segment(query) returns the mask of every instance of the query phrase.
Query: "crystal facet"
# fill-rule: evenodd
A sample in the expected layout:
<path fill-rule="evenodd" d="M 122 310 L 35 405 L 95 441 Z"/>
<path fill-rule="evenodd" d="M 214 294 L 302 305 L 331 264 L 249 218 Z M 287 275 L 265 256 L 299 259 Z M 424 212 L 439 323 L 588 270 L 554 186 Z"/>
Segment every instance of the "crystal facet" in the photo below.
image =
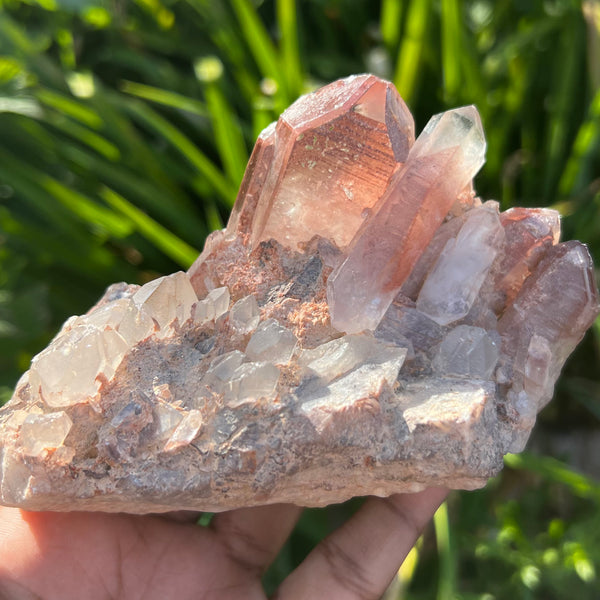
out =
<path fill-rule="evenodd" d="M 114 284 L 87 314 L 70 318 L 19 381 L 11 401 L 0 410 L 0 503 L 36 510 L 92 510 L 149 513 L 186 509 L 212 512 L 278 502 L 319 506 L 361 495 L 386 495 L 434 486 L 468 489 L 480 487 L 502 468 L 504 453 L 523 449 L 539 410 L 549 401 L 563 363 L 600 311 L 590 254 L 581 242 L 559 243 L 559 213 L 549 209 L 514 208 L 500 213 L 496 202 L 477 199 L 471 180 L 484 161 L 485 141 L 476 108 L 464 107 L 434 116 L 415 142 L 411 115 L 391 84 L 368 74 L 343 79 L 299 99 L 259 136 L 227 228 L 209 235 L 201 255 L 187 273 L 176 273 L 142 285 Z"/>
<path fill-rule="evenodd" d="M 425 280 L 417 299 L 416 308 L 441 325 L 448 325 L 466 316 L 472 307 L 489 270 L 504 242 L 504 232 L 497 214 L 497 209 L 484 206 L 470 211 L 456 238 L 448 240 L 442 251 L 440 256 Z"/>
<path fill-rule="evenodd" d="M 486 144 L 476 107 L 471 106 L 443 113 L 432 118 L 411 149 L 405 166 L 393 176 L 385 193 L 373 209 L 373 214 L 363 225 L 351 242 L 347 258 L 329 277 L 327 295 L 334 327 L 347 333 L 357 333 L 366 329 L 375 329 L 386 311 L 457 198 L 483 164 Z"/>

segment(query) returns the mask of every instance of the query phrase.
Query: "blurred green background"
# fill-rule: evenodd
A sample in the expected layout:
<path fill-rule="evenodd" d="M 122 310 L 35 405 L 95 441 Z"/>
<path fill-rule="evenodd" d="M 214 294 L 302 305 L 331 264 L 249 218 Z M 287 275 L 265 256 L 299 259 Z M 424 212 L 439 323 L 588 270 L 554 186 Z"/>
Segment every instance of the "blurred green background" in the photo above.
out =
<path fill-rule="evenodd" d="M 338 77 L 367 70 L 393 80 L 415 115 L 418 131 L 435 112 L 464 104 L 477 104 L 489 143 L 487 163 L 475 182 L 481 196 L 500 200 L 503 210 L 512 206 L 552 206 L 563 213 L 563 239 L 577 238 L 587 243 L 600 265 L 600 0 L 559 0 L 303 0 L 0 0 L 0 399 L 8 400 L 16 379 L 69 315 L 83 313 L 112 281 L 140 282 L 191 265 L 207 233 L 225 223 L 256 135 L 300 94 Z M 527 453 L 507 457 L 505 471 L 482 491 L 452 494 L 403 567 L 385 598 L 548 599 L 600 598 L 600 325 L 598 321 L 567 365 L 558 384 L 555 400 L 541 415 Z M 294 534 L 264 580 L 271 590 L 328 531 L 340 524 L 361 502 L 354 501 L 338 507 L 306 511 Z"/>

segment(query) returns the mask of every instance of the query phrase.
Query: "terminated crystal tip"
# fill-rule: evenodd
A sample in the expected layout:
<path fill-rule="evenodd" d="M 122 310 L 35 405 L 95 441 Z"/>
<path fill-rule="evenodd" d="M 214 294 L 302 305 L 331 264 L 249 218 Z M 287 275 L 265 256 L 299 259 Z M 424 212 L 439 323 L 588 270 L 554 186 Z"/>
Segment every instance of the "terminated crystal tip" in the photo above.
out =
<path fill-rule="evenodd" d="M 349 333 L 375 329 L 454 203 L 484 162 L 486 145 L 479 116 L 474 106 L 468 106 L 437 115 L 430 120 L 410 151 L 405 165 L 392 179 L 386 191 L 351 242 L 345 261 L 336 269 L 329 279 L 327 295 L 333 325 L 338 330 Z"/>
<path fill-rule="evenodd" d="M 185 509 L 211 512 L 281 502 L 320 506 L 360 495 L 386 495 L 437 486 L 474 489 L 501 469 L 505 452 L 522 450 L 540 409 L 548 402 L 563 364 L 599 312 L 598 293 L 588 249 L 579 242 L 559 243 L 560 219 L 555 210 L 515 208 L 501 213 L 497 202 L 476 199 L 472 179 L 484 161 L 485 141 L 477 109 L 471 105 L 434 116 L 415 142 L 412 117 L 393 85 L 368 74 L 340 80 L 299 99 L 259 136 L 226 230 L 212 233 L 189 273 L 176 273 L 139 286 L 115 284 L 87 314 L 69 319 L 46 350 L 36 356 L 9 403 L 0 410 L 0 502 L 33 510 L 93 510 L 148 513 Z"/>
<path fill-rule="evenodd" d="M 364 220 L 365 216 L 385 190 L 389 177 L 407 157 L 408 151 L 414 140 L 414 124 L 410 112 L 393 85 L 372 75 L 359 75 L 335 82 L 300 98 L 283 113 L 275 128 L 269 128 L 263 133 L 252 157 L 234 209 L 234 227 L 246 228 L 253 246 L 272 238 L 291 248 L 307 242 L 316 234 L 329 239 L 339 247 L 345 247 Z M 248 203 L 252 206 L 252 219 L 241 218 Z"/>

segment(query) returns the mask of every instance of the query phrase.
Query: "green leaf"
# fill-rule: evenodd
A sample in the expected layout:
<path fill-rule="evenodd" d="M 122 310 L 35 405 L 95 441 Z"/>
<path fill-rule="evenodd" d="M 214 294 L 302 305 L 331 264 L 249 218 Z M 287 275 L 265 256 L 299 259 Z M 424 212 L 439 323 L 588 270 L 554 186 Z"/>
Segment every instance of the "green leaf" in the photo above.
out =
<path fill-rule="evenodd" d="M 290 100 L 300 95 L 303 90 L 304 78 L 302 64 L 300 57 L 298 42 L 298 33 L 297 8 L 295 0 L 277 0 L 276 5 L 277 20 L 281 47 L 281 58 L 283 67 L 283 71 L 286 77 Z"/>
<path fill-rule="evenodd" d="M 552 457 L 537 455 L 528 452 L 524 452 L 520 454 L 507 454 L 504 458 L 505 465 L 515 469 L 526 469 L 536 473 L 552 481 L 566 485 L 575 495 L 587 498 L 591 498 L 600 503 L 600 484 L 582 474 L 575 471 L 564 463 Z"/>
<path fill-rule="evenodd" d="M 143 99 L 184 111 L 203 117 L 208 117 L 209 113 L 204 103 L 196 99 L 185 96 L 176 92 L 126 80 L 121 83 L 121 90 L 125 93 Z"/>
<path fill-rule="evenodd" d="M 103 121 L 97 112 L 82 102 L 70 98 L 64 95 L 45 88 L 40 88 L 36 90 L 36 96 L 42 104 L 52 107 L 58 112 L 69 116 L 89 127 L 97 130 L 102 127 Z"/>
<path fill-rule="evenodd" d="M 410 107 L 416 100 L 417 89 L 422 57 L 427 43 L 426 37 L 427 31 L 427 26 L 431 16 L 431 0 L 412 0 L 408 6 L 406 20 L 406 29 L 398 51 L 395 74 L 393 80 L 400 94 Z"/>
<path fill-rule="evenodd" d="M 211 118 L 216 143 L 225 172 L 233 185 L 237 188 L 242 180 L 248 159 L 246 148 L 240 125 L 233 110 L 219 86 L 219 82 L 206 82 L 204 92 L 207 105 Z"/>
<path fill-rule="evenodd" d="M 137 231 L 182 267 L 187 269 L 197 257 L 199 253 L 198 249 L 193 248 L 151 218 L 124 198 L 112 190 L 105 187 L 99 192 L 102 198 L 128 221 L 132 223 Z"/>
<path fill-rule="evenodd" d="M 213 162 L 202 152 L 176 127 L 146 105 L 136 101 L 130 101 L 125 104 L 132 116 L 151 128 L 163 137 L 187 160 L 192 164 L 211 186 L 229 206 L 233 205 L 237 191 L 234 185 L 230 184 Z"/>
<path fill-rule="evenodd" d="M 123 238 L 129 235 L 133 229 L 131 221 L 122 217 L 103 207 L 84 195 L 69 188 L 60 182 L 46 175 L 38 174 L 38 180 L 41 186 L 57 199 L 74 214 L 80 218 L 93 229 L 100 227 L 112 236 L 116 238 Z"/>
<path fill-rule="evenodd" d="M 382 0 L 381 6 L 380 29 L 382 38 L 387 47 L 389 52 L 395 52 L 401 39 L 402 27 L 402 15 L 403 3 L 397 0 Z"/>
<path fill-rule="evenodd" d="M 276 83 L 278 87 L 275 97 L 279 108 L 282 112 L 292 100 L 287 87 L 287 82 L 280 61 L 279 53 L 272 41 L 263 23 L 249 0 L 231 0 L 232 7 L 237 15 L 238 21 L 248 47 L 254 58 L 263 76 L 270 79 Z"/>

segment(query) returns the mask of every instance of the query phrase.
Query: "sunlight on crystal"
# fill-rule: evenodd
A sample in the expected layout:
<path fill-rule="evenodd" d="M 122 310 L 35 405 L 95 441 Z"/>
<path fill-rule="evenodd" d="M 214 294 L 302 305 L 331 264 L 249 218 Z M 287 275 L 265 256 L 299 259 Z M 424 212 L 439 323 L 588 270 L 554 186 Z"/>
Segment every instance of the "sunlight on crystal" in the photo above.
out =
<path fill-rule="evenodd" d="M 208 235 L 203 251 L 189 270 L 158 278 L 143 285 L 114 284 L 88 313 L 68 319 L 48 347 L 36 356 L 0 415 L 0 503 L 32 510 L 101 510 L 144 514 L 182 510 L 220 511 L 272 503 L 324 506 L 358 496 L 413 492 L 432 486 L 466 489 L 480 488 L 503 467 L 503 455 L 524 449 L 539 411 L 548 402 L 565 361 L 600 312 L 591 254 L 580 242 L 559 243 L 560 215 L 552 209 L 514 208 L 501 213 L 497 202 L 478 199 L 472 179 L 485 161 L 486 142 L 477 108 L 464 106 L 433 116 L 416 139 L 411 113 L 391 83 L 366 74 L 337 81 L 299 99 L 259 135 L 226 229 Z"/>
<path fill-rule="evenodd" d="M 23 453 L 32 456 L 37 456 L 47 449 L 53 449 L 59 447 L 63 442 L 67 436 L 73 424 L 67 413 L 61 412 L 42 414 L 29 414 L 21 426 L 21 437 Z"/>

